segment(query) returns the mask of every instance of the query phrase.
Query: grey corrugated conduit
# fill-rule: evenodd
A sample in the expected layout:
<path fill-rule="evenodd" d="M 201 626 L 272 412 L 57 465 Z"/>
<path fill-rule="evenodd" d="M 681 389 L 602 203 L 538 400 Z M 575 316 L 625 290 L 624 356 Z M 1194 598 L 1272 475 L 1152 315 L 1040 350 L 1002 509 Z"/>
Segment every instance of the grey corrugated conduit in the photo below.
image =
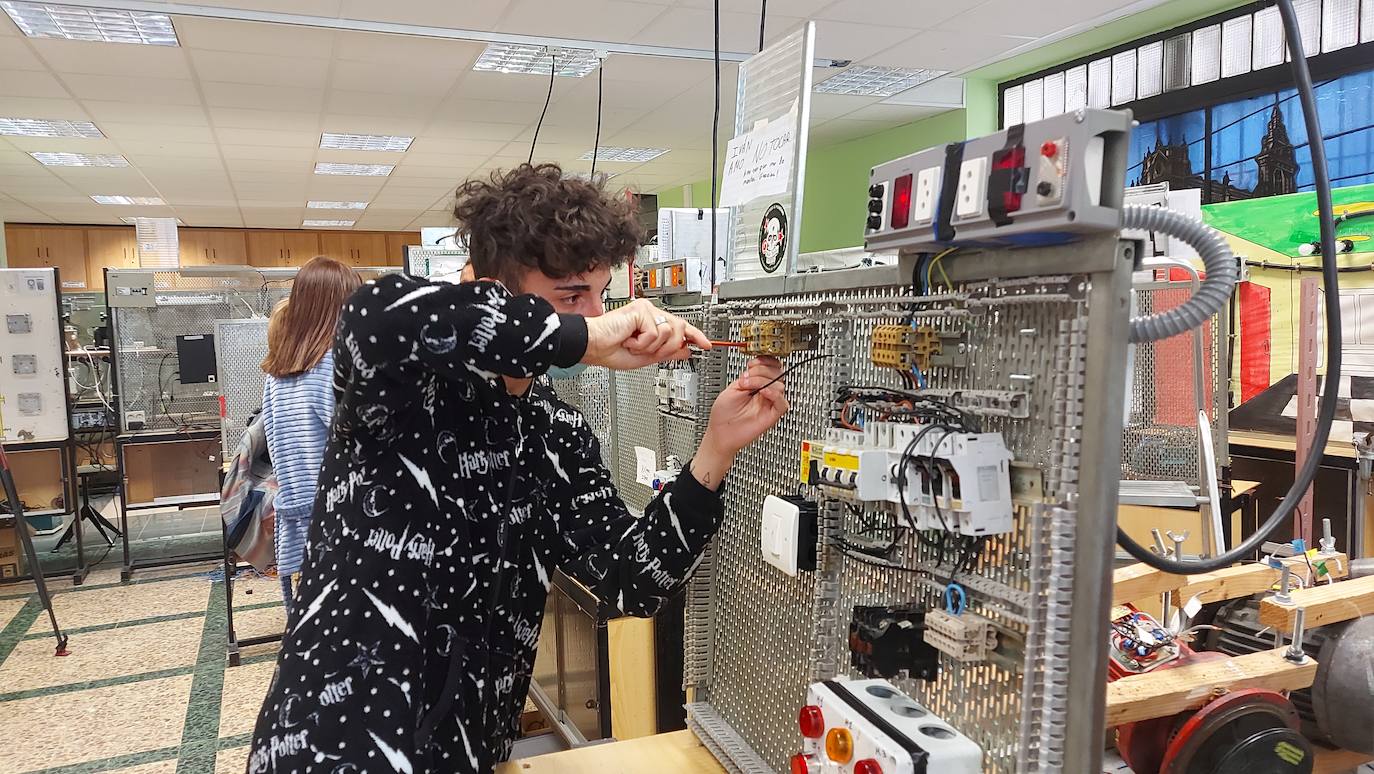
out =
<path fill-rule="evenodd" d="M 1166 234 L 1191 246 L 1202 259 L 1206 275 L 1197 292 L 1178 307 L 1142 317 L 1131 318 L 1129 340 L 1133 343 L 1145 343 L 1169 338 L 1197 328 L 1223 309 L 1230 299 L 1238 276 L 1238 269 L 1232 252 L 1220 233 L 1192 217 L 1162 208 L 1143 205 L 1128 205 L 1123 208 L 1123 229 L 1137 229 Z"/>

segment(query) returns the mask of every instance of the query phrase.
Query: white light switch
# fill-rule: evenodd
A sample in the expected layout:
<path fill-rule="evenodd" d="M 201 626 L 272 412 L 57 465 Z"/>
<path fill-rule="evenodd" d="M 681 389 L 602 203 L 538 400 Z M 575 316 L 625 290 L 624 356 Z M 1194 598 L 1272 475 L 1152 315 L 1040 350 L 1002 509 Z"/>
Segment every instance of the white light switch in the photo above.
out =
<path fill-rule="evenodd" d="M 798 546 L 800 519 L 800 510 L 797 505 L 777 497 L 770 495 L 765 498 L 761 526 L 761 548 L 764 560 L 792 577 L 798 574 Z"/>

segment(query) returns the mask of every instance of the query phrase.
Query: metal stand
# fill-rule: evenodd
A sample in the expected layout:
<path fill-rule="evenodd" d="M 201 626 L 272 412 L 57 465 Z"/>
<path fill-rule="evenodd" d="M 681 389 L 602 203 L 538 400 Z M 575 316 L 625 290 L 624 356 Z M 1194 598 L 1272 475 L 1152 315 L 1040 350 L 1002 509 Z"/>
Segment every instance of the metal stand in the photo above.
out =
<path fill-rule="evenodd" d="M 81 497 L 81 506 L 76 512 L 75 516 L 51 551 L 56 552 L 69 540 L 75 537 L 77 548 L 78 565 L 76 573 L 73 577 L 73 585 L 79 585 L 83 582 L 89 570 L 85 562 L 83 534 L 80 523 L 84 520 L 90 522 L 105 541 L 108 547 L 114 547 L 114 537 L 122 537 L 123 533 L 94 508 L 90 502 L 88 478 L 96 471 L 78 471 L 78 486 Z"/>
<path fill-rule="evenodd" d="M 239 666 L 241 659 L 240 650 L 244 647 L 283 641 L 286 632 L 239 639 L 236 634 L 234 620 L 233 593 L 233 578 L 238 566 L 232 557 L 227 532 L 227 526 L 221 521 L 224 548 L 223 552 L 224 574 L 224 589 L 226 605 L 226 628 L 227 632 L 226 651 L 230 666 Z"/>
<path fill-rule="evenodd" d="M 57 620 L 41 565 L 36 552 L 10 468 L 2 446 L 0 448 L 0 479 L 3 479 L 3 489 L 8 499 L 15 524 L 15 530 L 24 550 L 40 601 L 48 613 L 57 643 L 55 656 L 67 656 L 67 637 L 61 630 Z"/>
<path fill-rule="evenodd" d="M 116 441 L 118 467 L 121 472 L 119 494 L 123 563 L 120 580 L 129 581 L 136 569 L 172 566 L 221 559 L 220 553 L 191 554 L 151 560 L 136 561 L 131 557 L 129 536 L 128 515 L 130 511 L 165 507 L 157 503 L 133 504 L 128 503 L 128 466 L 125 460 L 125 450 L 129 445 L 189 441 L 215 440 L 219 438 L 219 430 L 197 430 L 175 433 L 137 434 L 120 436 Z M 217 491 L 213 497 L 174 503 L 180 509 L 215 506 L 219 499 Z"/>

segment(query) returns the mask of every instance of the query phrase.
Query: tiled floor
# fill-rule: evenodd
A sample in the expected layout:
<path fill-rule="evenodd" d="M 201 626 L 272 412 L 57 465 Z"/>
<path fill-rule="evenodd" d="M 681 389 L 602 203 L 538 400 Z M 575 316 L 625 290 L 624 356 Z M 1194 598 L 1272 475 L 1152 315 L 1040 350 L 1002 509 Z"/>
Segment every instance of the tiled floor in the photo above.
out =
<path fill-rule="evenodd" d="M 62 577 L 49 582 L 60 626 L 69 634 L 69 656 L 55 657 L 51 625 L 30 584 L 0 585 L 0 772 L 13 773 L 76 774 L 95 771 L 131 774 L 239 774 L 245 769 L 248 739 L 274 668 L 276 646 L 268 645 L 245 649 L 241 666 L 226 666 L 226 601 L 217 563 L 138 571 L 130 583 L 120 583 L 118 567 L 101 566 L 78 588 Z M 276 578 L 252 578 L 235 582 L 235 625 L 239 637 L 280 632 L 284 619 Z"/>

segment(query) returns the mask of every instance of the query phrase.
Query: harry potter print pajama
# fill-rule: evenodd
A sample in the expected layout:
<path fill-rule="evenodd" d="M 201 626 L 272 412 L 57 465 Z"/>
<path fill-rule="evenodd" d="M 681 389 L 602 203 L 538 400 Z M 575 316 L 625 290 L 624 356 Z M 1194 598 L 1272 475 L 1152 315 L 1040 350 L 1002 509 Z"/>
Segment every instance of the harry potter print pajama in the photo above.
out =
<path fill-rule="evenodd" d="M 392 275 L 364 286 L 346 303 L 336 344 L 334 384 L 338 402 L 323 463 L 292 625 L 285 638 L 273 682 L 254 729 L 248 773 L 325 772 L 329 774 L 451 772 L 484 773 L 509 755 L 532 672 L 550 576 L 560 569 L 627 614 L 649 616 L 681 588 L 722 519 L 721 500 L 685 470 L 638 518 L 627 512 L 602 464 L 597 441 L 581 415 L 541 386 L 520 397 L 509 394 L 500 376 L 531 377 L 580 361 L 588 340 L 584 318 L 558 315 L 536 295 L 513 296 L 496 283 L 439 284 Z"/>

